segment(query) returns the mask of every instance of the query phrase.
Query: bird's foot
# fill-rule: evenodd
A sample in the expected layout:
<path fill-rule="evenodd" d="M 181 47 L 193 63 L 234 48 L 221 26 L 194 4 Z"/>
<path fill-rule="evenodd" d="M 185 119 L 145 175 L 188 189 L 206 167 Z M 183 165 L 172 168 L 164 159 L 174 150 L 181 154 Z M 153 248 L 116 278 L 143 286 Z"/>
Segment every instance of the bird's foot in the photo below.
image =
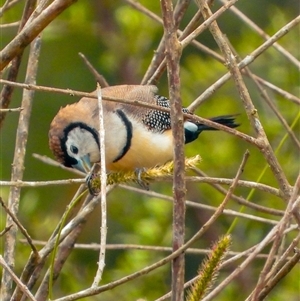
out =
<path fill-rule="evenodd" d="M 89 173 L 86 178 L 86 182 L 89 192 L 92 196 L 98 196 L 101 191 L 101 186 L 99 176 L 100 175 L 96 172 L 93 171 Z"/>
<path fill-rule="evenodd" d="M 146 168 L 136 168 L 135 171 L 135 173 L 137 177 L 137 183 L 144 189 L 148 191 L 149 189 L 149 182 L 146 181 L 142 179 L 142 173 L 146 171 Z"/>

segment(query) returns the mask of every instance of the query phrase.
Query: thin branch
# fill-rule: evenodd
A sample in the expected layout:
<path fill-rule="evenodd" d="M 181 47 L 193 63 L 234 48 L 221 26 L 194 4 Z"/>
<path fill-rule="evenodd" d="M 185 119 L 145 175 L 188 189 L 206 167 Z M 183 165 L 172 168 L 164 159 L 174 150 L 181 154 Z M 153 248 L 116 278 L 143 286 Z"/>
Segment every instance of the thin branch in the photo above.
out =
<path fill-rule="evenodd" d="M 79 54 L 79 55 L 83 60 L 86 65 L 91 73 L 92 73 L 97 83 L 98 82 L 102 88 L 106 87 L 110 86 L 109 85 L 103 75 L 99 74 L 98 72 L 89 61 L 84 54 L 80 53 Z"/>
<path fill-rule="evenodd" d="M 100 171 L 101 191 L 101 217 L 100 240 L 100 246 L 98 266 L 97 272 L 93 282 L 92 287 L 97 287 L 101 280 L 105 265 L 106 240 L 107 234 L 107 211 L 106 200 L 107 178 L 106 171 L 105 148 L 105 139 L 104 118 L 104 114 L 102 100 L 102 95 L 101 88 L 98 83 L 97 90 L 98 101 L 99 119 L 99 126 L 100 148 L 100 159 L 101 167 Z"/>
<path fill-rule="evenodd" d="M 224 13 L 230 6 L 235 5 L 233 4 L 239 0 L 230 0 L 218 10 L 208 19 L 206 20 L 192 32 L 186 37 L 181 41 L 181 45 L 183 49 L 184 48 L 190 44 L 191 44 L 193 40 L 197 38 L 197 36 L 207 29 L 207 27 Z M 164 58 L 156 69 L 152 76 L 148 79 L 147 84 L 151 84 L 156 82 L 164 70 L 166 65 L 166 58 Z M 145 83 L 144 79 L 142 83 Z"/>
<path fill-rule="evenodd" d="M 239 217 L 257 221 L 269 224 L 276 225 L 279 223 L 275 220 L 262 218 L 255 215 L 252 215 L 239 212 L 229 209 L 224 209 L 224 215 Z M 157 193 L 153 191 L 148 191 L 134 187 L 129 186 L 125 185 L 121 185 L 117 186 L 120 187 L 130 191 L 138 192 L 138 193 L 146 195 L 150 197 L 158 198 L 164 200 L 171 202 L 173 202 L 173 198 L 169 196 L 159 193 Z M 193 208 L 216 212 L 217 208 L 217 207 L 210 206 L 205 204 L 197 203 L 192 201 L 186 200 L 186 205 Z M 277 210 L 274 213 L 272 208 L 263 207 L 262 210 L 257 209 L 259 208 L 255 208 L 256 210 L 275 215 L 282 216 L 283 216 L 284 212 L 282 211 Z M 251 204 L 250 202 L 247 203 Z M 251 208 L 253 207 L 248 206 Z M 227 191 L 225 194 L 226 195 Z"/>
<path fill-rule="evenodd" d="M 0 24 L 0 29 L 3 30 L 9 28 L 15 27 L 19 27 L 20 23 L 20 21 L 17 21 L 15 22 L 8 23 L 4 24 Z"/>
<path fill-rule="evenodd" d="M 236 59 L 218 26 L 216 22 L 213 22 L 210 26 L 210 30 L 225 58 L 226 64 L 232 75 L 238 91 L 242 100 L 246 112 L 252 126 L 256 133 L 257 137 L 258 147 L 263 154 L 271 169 L 278 183 L 281 190 L 284 194 L 284 200 L 289 200 L 291 189 L 286 177 L 275 155 L 264 130 L 260 122 L 257 111 L 251 99 L 250 95 L 241 75 Z M 209 18 L 213 14 L 204 0 L 198 0 L 201 11 L 205 19 Z M 300 22 L 300 15 L 298 18 L 298 22 Z M 295 18 L 293 23 L 297 23 Z M 271 37 L 268 41 L 272 41 Z M 298 217 L 299 221 L 300 217 Z"/>
<path fill-rule="evenodd" d="M 0 53 L 0 72 L 6 66 L 7 66 L 12 59 L 23 51 L 27 45 L 29 45 L 42 31 L 46 26 L 50 23 L 61 13 L 77 0 L 54 0 L 46 9 L 20 32 Z"/>
<path fill-rule="evenodd" d="M 171 117 L 171 124 L 173 140 L 174 173 L 173 180 L 173 195 L 174 199 L 173 208 L 173 251 L 175 251 L 181 247 L 184 243 L 185 235 L 185 201 L 186 191 L 184 169 L 185 171 L 184 150 L 184 136 L 183 125 L 182 104 L 180 92 L 180 69 L 179 65 L 182 49 L 177 37 L 176 27 L 174 17 L 172 1 L 170 0 L 162 0 L 161 5 L 164 27 L 164 34 L 166 57 L 168 76 L 168 81 L 170 104 L 171 109 L 170 113 Z M 183 292 L 185 269 L 185 259 L 184 253 L 172 260 L 172 301 L 182 301 L 184 296 Z"/>
<path fill-rule="evenodd" d="M 51 186 L 60 185 L 81 184 L 85 183 L 85 179 L 81 178 L 75 179 L 58 180 L 48 181 L 0 181 L 0 185 L 5 186 L 28 187 L 34 187 Z M 239 180 L 237 186 L 260 190 L 271 194 L 278 197 L 283 197 L 279 190 L 270 186 L 263 184 L 249 181 Z M 232 179 L 222 178 L 206 177 L 196 177 L 190 176 L 185 178 L 187 182 L 205 183 L 214 185 L 216 184 L 227 185 L 231 185 L 233 181 Z M 257 210 L 271 214 L 282 216 L 284 212 L 279 210 L 274 209 L 270 211 L 265 207 L 256 204 L 250 203 L 245 200 L 240 198 L 236 199 L 238 203 Z M 160 178 L 153 179 L 157 181 L 171 181 L 173 177 L 169 176 L 164 176 Z M 222 191 L 223 194 L 226 194 L 225 191 Z M 49 158 L 50 161 L 54 160 Z"/>
<path fill-rule="evenodd" d="M 44 248 L 39 251 L 39 259 L 38 263 L 33 256 L 30 256 L 23 270 L 21 279 L 27 283 L 28 288 L 32 288 L 38 279 L 46 260 L 56 244 L 58 227 L 56 228 Z M 86 206 L 84 206 L 72 220 L 67 223 L 61 231 L 60 236 L 60 242 L 64 240 L 69 234 L 82 224 L 85 223 L 89 215 L 92 213 L 99 202 L 99 198 L 97 197 L 89 200 Z M 20 291 L 16 290 L 11 301 L 15 301 L 20 300 Z M 83 186 L 81 186 L 74 197 L 72 203 L 77 197 L 82 192 Z M 64 258 L 60 257 L 60 261 Z M 60 222 L 58 226 L 60 226 Z"/>
<path fill-rule="evenodd" d="M 21 107 L 17 108 L 12 108 L 4 109 L 0 109 L 0 113 L 3 112 L 19 112 L 23 110 L 23 108 Z"/>
<path fill-rule="evenodd" d="M 13 224 L 10 225 L 5 227 L 0 233 L 0 237 L 4 236 L 6 232 L 8 232 L 11 228 L 13 225 Z"/>
<path fill-rule="evenodd" d="M 182 116 L 189 119 L 203 124 L 232 134 L 244 140 L 249 143 L 253 144 L 257 146 L 258 142 L 256 139 L 248 135 L 238 131 L 234 129 L 214 122 L 196 115 L 191 115 L 183 112 Z M 16 86 L 31 90 L 31 89 L 39 91 L 42 90 L 48 92 L 62 93 L 65 94 L 91 98 L 96 98 L 95 92 L 93 93 L 88 93 L 76 91 L 68 89 L 64 89 L 52 88 L 42 86 L 28 85 L 24 84 L 5 81 L 0 79 L 0 83 L 8 83 L 13 86 Z M 117 98 L 107 97 L 103 97 L 103 99 L 110 101 L 128 104 L 139 106 L 165 112 L 170 112 L 170 109 L 161 106 L 155 105 L 140 101 L 135 101 Z"/>
<path fill-rule="evenodd" d="M 262 38 L 266 40 L 270 39 L 270 36 L 263 31 L 260 27 L 249 18 L 236 7 L 233 6 L 229 8 L 236 16 L 242 20 L 244 24 L 248 26 L 261 36 Z M 300 62 L 290 53 L 286 50 L 279 44 L 276 41 L 273 45 L 273 47 L 293 64 L 297 67 L 298 71 L 300 68 Z M 227 2 L 224 0 L 219 0 L 224 4 Z"/>
<path fill-rule="evenodd" d="M 21 180 L 23 177 L 25 157 L 31 113 L 34 91 L 30 91 L 24 90 L 23 93 L 22 106 L 23 110 L 20 112 L 17 133 L 14 155 L 11 180 L 16 181 Z M 41 44 L 40 38 L 37 38 L 31 46 L 30 51 L 27 68 L 25 82 L 28 83 L 35 83 L 38 65 L 38 61 Z M 17 232 L 17 227 L 12 227 L 9 232 L 6 233 L 5 240 L 5 249 L 4 258 L 6 262 L 10 267 L 14 267 L 15 257 L 16 238 Z M 18 212 L 21 188 L 19 187 L 11 187 L 8 202 L 8 207 L 13 216 L 16 216 Z M 10 300 L 12 291 L 12 280 L 10 274 L 4 269 L 2 277 L 2 287 L 6 288 L 3 292 L 1 289 L 1 300 L 6 301 Z M 8 215 L 6 223 L 7 226 L 11 224 L 11 217 Z"/>
<path fill-rule="evenodd" d="M 274 92 L 280 95 L 286 99 L 290 100 L 295 103 L 295 104 L 300 105 L 300 98 L 282 89 L 260 77 L 259 77 L 256 75 L 254 76 L 256 80 L 266 87 L 267 87 Z"/>
<path fill-rule="evenodd" d="M 257 299 L 259 301 L 265 300 L 265 298 L 270 292 L 278 283 L 281 280 L 298 264 L 299 264 L 300 257 L 300 253 L 299 249 L 296 249 L 295 252 L 294 256 L 283 266 L 273 278 L 269 280 L 264 288 L 260 293 Z"/>
<path fill-rule="evenodd" d="M 79 178 L 81 179 L 70 179 L 64 180 L 44 181 L 14 181 L 16 182 L 10 181 L 0 181 L 0 185 L 3 186 L 25 187 L 34 187 L 53 186 L 61 185 L 78 184 L 83 184 L 86 182 L 84 178 Z"/>
<path fill-rule="evenodd" d="M 12 221 L 16 224 L 22 234 L 23 234 L 31 248 L 36 257 L 38 258 L 38 252 L 34 244 L 33 243 L 32 239 L 25 228 L 23 226 L 14 213 L 8 208 L 0 196 L 0 202 L 5 211 L 10 217 Z M 11 225 L 8 227 L 6 228 L 11 228 Z"/>
<path fill-rule="evenodd" d="M 299 207 L 300 199 L 298 197 L 300 189 L 300 174 L 297 179 L 289 202 L 286 209 L 285 214 L 282 218 L 278 225 L 278 228 L 275 239 L 264 267 L 261 272 L 258 280 L 257 285 L 253 294 L 253 300 L 256 300 L 258 296 L 261 292 L 264 287 L 266 286 L 267 276 L 270 271 L 275 260 L 275 256 L 279 248 L 281 242 L 285 234 L 283 233 L 288 226 L 290 222 L 291 218 L 294 213 L 294 208 L 295 208 Z"/>
<path fill-rule="evenodd" d="M 289 125 L 279 110 L 271 99 L 265 90 L 249 69 L 247 66 L 244 70 L 246 73 L 253 81 L 257 87 L 261 95 L 267 104 L 269 106 L 285 129 L 285 134 L 286 132 L 289 136 L 291 140 L 295 145 L 299 152 L 300 150 L 300 143 L 295 133 L 294 133 Z"/>
<path fill-rule="evenodd" d="M 106 250 L 131 250 L 150 251 L 163 252 L 172 253 L 172 247 L 156 246 L 148 245 L 126 244 L 106 244 Z M 94 251 L 100 251 L 100 244 L 93 243 L 87 244 L 75 243 L 74 249 Z M 193 248 L 189 248 L 184 252 L 187 254 L 201 255 L 205 254 L 209 254 L 210 250 L 208 249 Z M 235 256 L 237 255 L 241 255 L 241 257 L 247 257 L 249 253 L 242 252 L 228 251 L 227 257 Z M 45 246 L 47 242 L 38 240 L 32 240 L 35 245 Z M 257 259 L 267 258 L 268 254 L 261 253 L 257 255 Z M 283 265 L 285 261 L 289 260 L 293 257 L 287 256 L 283 261 Z M 19 241 L 26 244 L 26 240 L 22 239 Z"/>
<path fill-rule="evenodd" d="M 298 16 L 280 29 L 268 40 L 261 45 L 248 55 L 238 64 L 238 69 L 242 69 L 252 63 L 257 57 L 263 53 L 277 41 L 285 35 L 291 30 L 299 24 L 300 20 L 300 16 Z M 220 78 L 212 85 L 208 88 L 188 107 L 190 111 L 194 111 L 202 102 L 210 96 L 218 89 L 226 83 L 231 77 L 231 73 L 229 72 Z"/>
<path fill-rule="evenodd" d="M 285 263 L 290 261 L 292 259 L 290 258 L 288 259 L 289 256 L 288 255 L 292 252 L 294 252 L 295 248 L 297 248 L 298 245 L 300 240 L 300 233 L 299 233 L 296 238 L 292 241 L 288 248 L 287 248 L 282 256 L 276 256 L 275 260 L 277 260 L 277 262 L 273 265 L 272 269 L 267 276 L 266 282 L 268 282 L 277 274 L 280 269 L 282 269 Z M 257 287 L 254 288 L 256 289 L 254 289 L 246 300 L 247 301 L 253 300 L 252 299 L 253 297 L 255 292 L 257 289 Z M 267 287 L 268 289 L 268 285 L 266 285 L 261 291 L 260 295 Z M 269 256 L 268 254 L 267 259 Z"/>
<path fill-rule="evenodd" d="M 16 81 L 18 75 L 21 62 L 23 53 L 23 51 L 20 52 L 20 53 L 13 58 L 9 67 L 7 78 L 10 81 Z M 11 102 L 12 96 L 14 91 L 14 87 L 9 85 L 4 85 L 1 91 L 0 98 L 0 108 L 4 109 L 8 108 Z M 20 32 L 28 20 L 33 11 L 36 4 L 36 0 L 29 0 L 28 2 L 27 0 L 23 10 L 23 14 L 21 20 L 19 24 L 18 33 Z M 1 112 L 0 110 L 0 130 L 3 125 L 6 116 L 6 112 Z M 6 3 L 9 5 L 8 0 Z M 10 4 L 14 2 L 12 1 L 11 0 Z M 0 55 L 0 61 L 1 59 L 1 53 Z"/>
<path fill-rule="evenodd" d="M 61 271 L 67 259 L 73 250 L 74 244 L 78 237 L 81 233 L 83 225 L 79 224 L 66 238 L 60 245 L 56 257 L 54 264 L 53 271 L 53 277 L 52 282 L 53 282 L 58 278 Z M 51 274 L 49 268 L 43 279 L 37 291 L 35 296 L 37 300 L 48 300 L 49 288 L 49 279 Z"/>
<path fill-rule="evenodd" d="M 9 273 L 11 277 L 20 289 L 29 299 L 33 301 L 37 301 L 30 291 L 28 289 L 20 280 L 17 276 L 5 261 L 1 255 L 0 256 L 0 264 L 7 273 Z"/>
<path fill-rule="evenodd" d="M 249 201 L 244 198 L 239 196 L 233 195 L 231 198 L 239 204 L 245 205 L 245 206 L 256 210 L 274 215 L 282 216 L 284 213 L 283 211 L 271 208 L 268 208 L 258 204 Z M 192 168 L 196 173 L 201 176 L 200 182 L 204 181 L 209 184 L 213 187 L 218 191 L 225 195 L 228 191 L 219 184 L 224 184 L 228 181 L 220 178 L 218 182 L 212 179 L 215 179 L 208 176 L 204 172 L 197 168 Z M 241 180 L 238 182 L 238 186 L 242 186 L 254 189 L 256 189 L 281 197 L 281 194 L 279 190 L 272 187 L 267 186 L 263 184 L 255 182 L 250 182 Z M 192 181 L 193 177 L 192 177 L 187 180 Z M 232 182 L 231 180 L 228 182 L 229 186 Z"/>

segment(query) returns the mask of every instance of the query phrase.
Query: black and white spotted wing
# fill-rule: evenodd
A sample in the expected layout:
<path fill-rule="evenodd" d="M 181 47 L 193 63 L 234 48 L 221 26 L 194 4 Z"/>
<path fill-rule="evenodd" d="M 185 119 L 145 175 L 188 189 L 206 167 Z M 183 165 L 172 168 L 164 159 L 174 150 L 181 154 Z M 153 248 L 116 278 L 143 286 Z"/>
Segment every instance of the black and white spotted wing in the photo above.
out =
<path fill-rule="evenodd" d="M 171 120 L 170 113 L 156 110 L 149 110 L 143 119 L 143 123 L 147 126 L 149 130 L 156 132 L 163 132 L 167 130 L 171 129 Z M 170 108 L 170 103 L 167 97 L 156 95 L 155 96 L 157 102 L 156 104 L 161 107 Z M 181 110 L 185 113 L 190 113 L 188 109 L 184 108 Z"/>

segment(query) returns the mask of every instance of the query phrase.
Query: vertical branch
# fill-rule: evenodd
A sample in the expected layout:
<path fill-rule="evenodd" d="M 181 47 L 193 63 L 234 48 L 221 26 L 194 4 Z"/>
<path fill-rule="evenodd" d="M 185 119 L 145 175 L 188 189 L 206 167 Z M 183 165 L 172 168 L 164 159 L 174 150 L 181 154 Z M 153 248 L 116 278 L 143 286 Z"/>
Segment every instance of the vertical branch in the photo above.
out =
<path fill-rule="evenodd" d="M 13 95 L 14 88 L 13 86 L 5 85 L 4 85 L 1 92 L 0 97 L 0 108 L 8 108 L 11 101 L 12 93 Z M 13 59 L 11 63 L 7 77 L 7 80 L 11 81 L 15 81 L 17 77 L 19 71 L 19 67 L 21 62 L 23 51 Z M 20 32 L 23 27 L 32 13 L 36 4 L 36 0 L 28 0 L 25 5 L 22 18 L 20 23 L 18 32 Z M 0 130 L 4 122 L 4 120 L 6 116 L 6 112 L 0 112 Z"/>
<path fill-rule="evenodd" d="M 171 107 L 171 119 L 172 131 L 174 142 L 174 163 L 173 192 L 174 203 L 173 208 L 173 251 L 175 251 L 184 244 L 185 222 L 185 193 L 186 193 L 184 173 L 184 144 L 183 121 L 182 109 L 180 93 L 180 74 L 179 63 L 182 49 L 180 43 L 177 38 L 176 29 L 173 13 L 172 0 L 162 0 L 161 4 L 163 16 L 165 41 L 166 43 L 166 56 L 168 72 L 169 92 Z M 183 300 L 184 282 L 184 253 L 172 260 L 172 301 L 178 301 Z"/>
<path fill-rule="evenodd" d="M 165 58 L 165 51 L 164 53 L 165 45 L 165 35 L 160 42 L 160 43 L 157 49 L 150 65 L 144 76 L 143 80 L 142 80 L 141 84 L 153 84 L 156 82 L 149 82 L 150 78 L 153 78 L 153 75 L 164 60 Z M 174 23 L 176 27 L 177 29 L 188 7 L 190 0 L 179 0 L 175 6 L 173 15 L 174 17 Z"/>
<path fill-rule="evenodd" d="M 18 124 L 16 141 L 11 180 L 14 181 L 22 180 L 23 176 L 26 147 L 28 135 L 29 124 L 31 113 L 34 91 L 24 90 L 23 95 L 22 106 L 23 109 L 20 113 L 19 122 Z M 25 83 L 30 84 L 35 84 L 38 65 L 38 60 L 41 44 L 40 38 L 37 38 L 31 46 L 26 75 Z M 15 250 L 17 230 L 17 226 L 13 225 L 9 231 L 5 234 L 5 249 L 4 258 L 9 267 L 13 270 L 14 264 Z M 11 299 L 12 280 L 11 275 L 4 269 L 2 277 L 2 282 L 0 298 L 3 301 L 7 301 Z M 17 215 L 18 211 L 21 187 L 13 186 L 10 190 L 8 203 L 8 207 L 13 214 Z M 8 226 L 13 223 L 10 216 L 7 217 L 6 225 Z"/>
<path fill-rule="evenodd" d="M 102 102 L 102 93 L 100 85 L 98 83 L 97 90 L 98 103 L 99 117 L 99 126 L 100 148 L 100 155 L 101 171 L 100 175 L 101 185 L 101 213 L 100 246 L 98 267 L 94 281 L 91 287 L 97 287 L 101 280 L 105 264 L 106 239 L 107 235 L 107 224 L 106 211 L 107 213 L 106 204 L 106 189 L 107 181 L 105 155 L 105 139 L 104 118 L 104 114 Z"/>

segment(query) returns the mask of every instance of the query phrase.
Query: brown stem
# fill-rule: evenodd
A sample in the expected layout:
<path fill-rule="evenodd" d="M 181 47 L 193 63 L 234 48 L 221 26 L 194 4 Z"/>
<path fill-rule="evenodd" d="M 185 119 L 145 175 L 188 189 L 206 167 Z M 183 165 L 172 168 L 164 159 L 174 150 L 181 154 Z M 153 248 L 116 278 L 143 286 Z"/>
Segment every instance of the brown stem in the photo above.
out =
<path fill-rule="evenodd" d="M 184 243 L 185 231 L 185 198 L 186 192 L 184 168 L 185 170 L 184 155 L 184 141 L 183 124 L 182 105 L 180 93 L 180 82 L 179 65 L 181 53 L 181 45 L 177 38 L 177 34 L 173 11 L 172 0 L 163 0 L 161 4 L 164 26 L 164 34 L 168 75 L 169 90 L 169 94 L 171 105 L 171 125 L 174 142 L 173 150 L 174 158 L 173 194 L 174 199 L 173 210 L 173 251 L 175 251 L 181 247 Z M 183 300 L 184 274 L 184 254 L 182 254 L 172 260 L 172 301 L 178 301 Z"/>

